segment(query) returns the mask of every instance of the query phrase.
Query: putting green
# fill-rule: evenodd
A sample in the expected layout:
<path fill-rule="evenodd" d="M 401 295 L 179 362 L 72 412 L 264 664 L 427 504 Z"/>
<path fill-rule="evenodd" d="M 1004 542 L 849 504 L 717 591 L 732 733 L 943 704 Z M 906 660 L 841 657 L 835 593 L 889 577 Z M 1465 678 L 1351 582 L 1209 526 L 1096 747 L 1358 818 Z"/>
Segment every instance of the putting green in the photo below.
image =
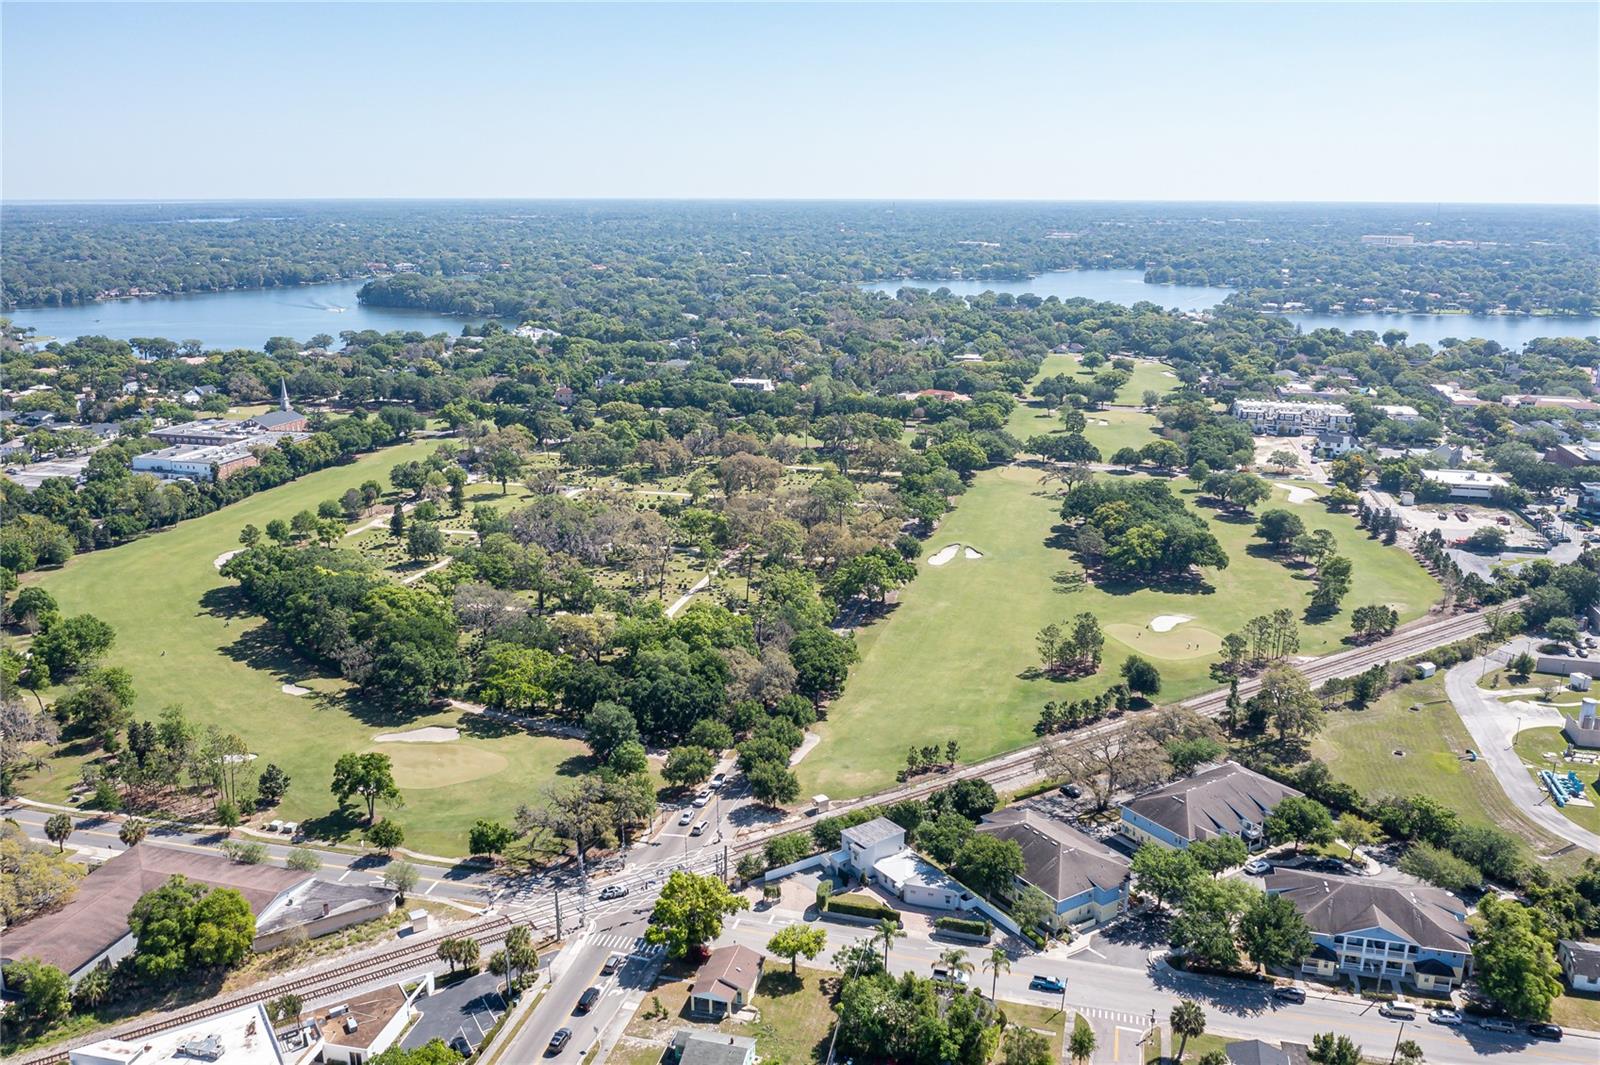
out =
<path fill-rule="evenodd" d="M 1175 660 L 1214 656 L 1221 648 L 1221 637 L 1210 630 L 1186 623 L 1164 633 L 1153 631 L 1147 627 L 1124 623 L 1111 623 L 1104 626 L 1106 634 L 1145 658 Z"/>
<path fill-rule="evenodd" d="M 508 759 L 497 752 L 457 742 L 439 743 L 385 744 L 375 750 L 390 757 L 396 782 L 402 791 L 433 789 L 461 784 L 497 774 L 509 767 Z"/>

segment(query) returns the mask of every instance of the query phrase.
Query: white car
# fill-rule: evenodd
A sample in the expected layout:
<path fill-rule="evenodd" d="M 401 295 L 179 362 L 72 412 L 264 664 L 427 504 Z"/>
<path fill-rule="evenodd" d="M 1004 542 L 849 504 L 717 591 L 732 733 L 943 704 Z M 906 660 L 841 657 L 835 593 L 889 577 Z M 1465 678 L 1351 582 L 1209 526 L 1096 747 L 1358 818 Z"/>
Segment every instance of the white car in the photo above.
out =
<path fill-rule="evenodd" d="M 1462 1015 L 1455 1010 L 1441 1007 L 1430 1012 L 1428 1019 L 1431 1023 L 1449 1026 L 1458 1026 L 1462 1024 Z"/>
<path fill-rule="evenodd" d="M 1268 860 L 1257 858 L 1244 863 L 1243 870 L 1246 874 L 1253 875 L 1264 875 L 1272 872 L 1273 868 L 1272 864 Z"/>
<path fill-rule="evenodd" d="M 694 810 L 691 808 L 683 811 L 680 815 L 677 822 L 679 826 L 688 825 L 694 820 Z"/>
<path fill-rule="evenodd" d="M 697 808 L 701 808 L 707 805 L 711 800 L 713 796 L 713 791 L 708 788 L 698 793 L 693 801 L 693 806 Z"/>

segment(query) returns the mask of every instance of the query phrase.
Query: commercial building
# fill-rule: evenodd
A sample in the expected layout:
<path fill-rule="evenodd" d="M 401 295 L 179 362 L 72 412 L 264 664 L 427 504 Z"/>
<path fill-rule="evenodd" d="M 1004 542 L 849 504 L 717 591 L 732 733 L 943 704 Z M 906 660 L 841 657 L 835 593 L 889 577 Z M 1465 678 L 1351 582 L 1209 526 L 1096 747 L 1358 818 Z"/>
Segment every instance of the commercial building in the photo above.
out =
<path fill-rule="evenodd" d="M 1548 449 L 1542 456 L 1543 460 L 1569 469 L 1590 466 L 1600 465 L 1600 441 L 1580 440 L 1556 445 Z"/>
<path fill-rule="evenodd" d="M 758 377 L 737 377 L 729 381 L 730 386 L 738 390 L 768 393 L 775 391 L 775 384 L 770 378 Z"/>
<path fill-rule="evenodd" d="M 296 1065 L 314 1059 L 315 1053 L 287 1051 L 279 1045 L 264 1006 L 257 1003 L 185 1026 L 144 1036 L 132 1041 L 110 1038 L 68 1051 L 69 1065 L 193 1065 L 197 1062 L 220 1062 L 224 1065 Z"/>
<path fill-rule="evenodd" d="M 1423 479 L 1445 489 L 1451 499 L 1476 500 L 1489 500 L 1495 489 L 1509 487 L 1504 477 L 1489 472 L 1457 469 L 1437 470 L 1421 470 Z"/>
<path fill-rule="evenodd" d="M 1416 422 L 1421 420 L 1421 415 L 1415 407 L 1409 405 L 1379 404 L 1374 406 L 1375 410 L 1383 414 L 1386 418 L 1407 424 Z"/>
<path fill-rule="evenodd" d="M 1373 234 L 1360 236 L 1361 244 L 1388 247 L 1396 247 L 1409 246 L 1415 244 L 1415 237 L 1411 234 Z"/>
<path fill-rule="evenodd" d="M 1192 842 L 1224 835 L 1236 835 L 1253 848 L 1263 844 L 1263 822 L 1282 799 L 1302 793 L 1231 761 L 1141 795 L 1121 807 L 1120 833 L 1139 844 L 1152 842 L 1175 848 L 1186 848 Z"/>
<path fill-rule="evenodd" d="M 961 909 L 970 907 L 976 900 L 963 886 L 907 847 L 905 829 L 886 818 L 878 817 L 871 821 L 845 829 L 841 835 L 841 849 L 826 858 L 824 863 L 841 872 L 859 877 L 864 883 L 875 883 L 908 904 L 935 909 Z"/>
<path fill-rule="evenodd" d="M 1328 430 L 1349 432 L 1353 427 L 1353 418 L 1348 408 L 1341 404 L 1279 400 L 1235 399 L 1231 409 L 1233 416 L 1245 422 L 1255 434 L 1300 435 Z"/>
<path fill-rule="evenodd" d="M 1028 885 L 1037 888 L 1053 901 L 1053 929 L 1094 927 L 1114 917 L 1125 908 L 1130 871 L 1127 858 L 1101 842 L 1036 811 L 1015 807 L 985 815 L 975 831 L 1019 844 L 1025 867 L 1015 886 L 1019 892 Z"/>
<path fill-rule="evenodd" d="M 240 471 L 260 465 L 260 461 L 249 447 L 241 444 L 223 445 L 200 445 L 184 444 L 136 455 L 129 464 L 135 473 L 149 473 L 164 480 L 223 481 Z"/>
<path fill-rule="evenodd" d="M 148 843 L 124 850 L 81 881 L 76 896 L 62 908 L 7 930 L 0 940 L 0 964 L 30 958 L 59 968 L 74 980 L 101 963 L 113 964 L 134 950 L 135 943 L 127 918 L 139 898 L 177 876 L 212 887 L 240 891 L 258 920 L 256 949 L 267 949 L 291 935 L 319 936 L 386 914 L 393 906 L 393 894 L 386 890 L 319 880 L 312 874 L 274 866 L 240 864 L 218 855 L 195 853 Z"/>
<path fill-rule="evenodd" d="M 1329 979 L 1366 978 L 1389 984 L 1396 992 L 1404 985 L 1435 992 L 1452 990 L 1470 973 L 1472 957 L 1466 904 L 1444 891 L 1421 884 L 1412 885 L 1286 870 L 1270 873 L 1264 884 L 1267 893 L 1289 899 L 1310 927 L 1314 950 L 1301 961 L 1301 973 Z"/>

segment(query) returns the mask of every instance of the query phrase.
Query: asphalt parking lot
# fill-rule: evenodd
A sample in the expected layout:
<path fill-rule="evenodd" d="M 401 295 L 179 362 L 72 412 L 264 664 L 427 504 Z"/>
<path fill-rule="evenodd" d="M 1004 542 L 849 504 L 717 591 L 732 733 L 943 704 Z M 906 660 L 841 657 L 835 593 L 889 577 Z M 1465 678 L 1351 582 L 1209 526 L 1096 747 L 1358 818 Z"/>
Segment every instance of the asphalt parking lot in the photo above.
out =
<path fill-rule="evenodd" d="M 415 1049 L 437 1038 L 448 1044 L 458 1035 L 463 1036 L 474 1049 L 488 1030 L 509 1007 L 500 992 L 501 979 L 491 973 L 484 972 L 438 990 L 432 995 L 418 1000 L 417 1006 L 423 1015 L 400 1042 L 404 1049 Z"/>

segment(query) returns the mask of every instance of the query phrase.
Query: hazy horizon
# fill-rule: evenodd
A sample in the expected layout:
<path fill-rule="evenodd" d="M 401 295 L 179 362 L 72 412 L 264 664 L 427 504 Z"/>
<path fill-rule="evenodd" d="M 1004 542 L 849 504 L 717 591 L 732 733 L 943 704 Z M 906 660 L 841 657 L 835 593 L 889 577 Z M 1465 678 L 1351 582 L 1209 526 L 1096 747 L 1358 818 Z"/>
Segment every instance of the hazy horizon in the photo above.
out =
<path fill-rule="evenodd" d="M 1306 203 L 1590 206 L 1600 200 L 1600 8 L 1593 4 L 1183 5 L 818 5 L 50 4 L 0 4 L 4 147 L 0 184 L 6 203 L 348 200 L 609 200 L 1106 203 Z"/>

